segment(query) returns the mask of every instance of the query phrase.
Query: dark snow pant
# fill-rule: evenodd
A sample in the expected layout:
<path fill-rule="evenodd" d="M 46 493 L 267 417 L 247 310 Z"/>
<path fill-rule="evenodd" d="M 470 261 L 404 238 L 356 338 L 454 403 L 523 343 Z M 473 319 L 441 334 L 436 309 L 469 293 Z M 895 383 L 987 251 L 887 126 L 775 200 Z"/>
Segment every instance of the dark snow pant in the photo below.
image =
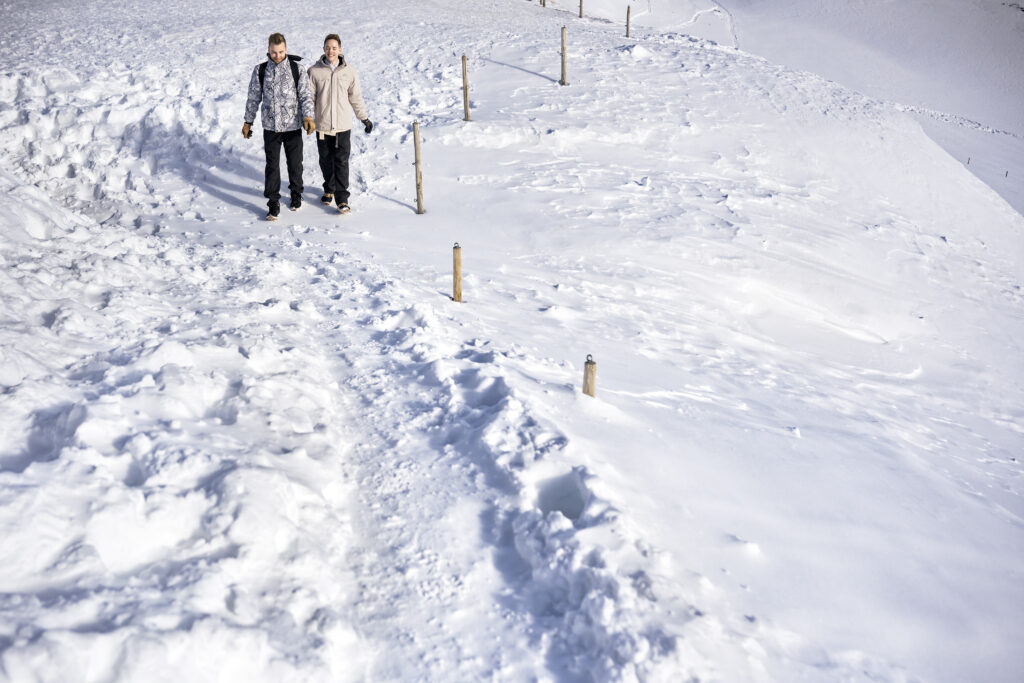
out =
<path fill-rule="evenodd" d="M 279 201 L 280 197 L 281 178 L 280 173 L 280 153 L 282 144 L 285 152 L 291 200 L 300 199 L 303 189 L 302 174 L 303 170 L 302 157 L 303 144 L 301 136 L 302 130 L 279 132 L 263 130 L 266 160 L 264 196 L 271 202 Z"/>
<path fill-rule="evenodd" d="M 336 202 L 339 206 L 348 202 L 350 195 L 348 188 L 349 184 L 349 162 L 351 139 L 351 130 L 341 132 L 335 135 L 317 135 L 319 163 L 324 179 L 323 185 L 325 194 L 333 194 Z"/>

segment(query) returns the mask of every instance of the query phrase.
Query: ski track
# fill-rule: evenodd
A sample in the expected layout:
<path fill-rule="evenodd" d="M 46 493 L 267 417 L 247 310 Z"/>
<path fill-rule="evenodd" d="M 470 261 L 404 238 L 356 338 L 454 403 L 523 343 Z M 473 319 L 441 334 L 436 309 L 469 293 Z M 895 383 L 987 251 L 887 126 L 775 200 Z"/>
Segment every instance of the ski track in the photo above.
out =
<path fill-rule="evenodd" d="M 231 680 L 532 680 L 540 671 L 557 680 L 771 679 L 773 656 L 802 676 L 849 680 L 910 680 L 901 667 L 859 652 L 820 652 L 783 628 L 754 622 L 714 595 L 703 576 L 673 583 L 664 558 L 592 472 L 567 454 L 574 447 L 558 425 L 520 395 L 542 369 L 561 402 L 575 401 L 576 367 L 552 360 L 527 343 L 501 342 L 500 322 L 485 312 L 474 318 L 439 300 L 425 270 L 375 264 L 367 247 L 334 245 L 329 231 L 311 223 L 270 230 L 258 226 L 261 152 L 234 139 L 247 64 L 223 65 L 201 55 L 185 65 L 168 56 L 147 66 L 145 56 L 176 53 L 200 27 L 224 21 L 212 9 L 148 46 L 127 33 L 100 37 L 110 55 L 141 50 L 139 64 L 107 59 L 87 76 L 19 49 L 23 62 L 0 75 L 0 155 L 19 176 L 1 175 L 4 191 L 20 200 L 2 244 L 3 434 L 18 447 L 0 454 L 4 518 L 26 520 L 22 533 L 3 539 L 0 556 L 29 558 L 6 571 L 0 587 L 0 674 L 27 681 L 42 667 L 85 672 L 85 680 L 202 680 L 212 668 Z M 793 128 L 894 121 L 896 109 L 689 36 L 646 32 L 633 42 L 607 38 L 598 22 L 582 23 L 574 57 L 599 56 L 580 78 L 588 84 L 535 104 L 537 90 L 552 87 L 551 54 L 521 48 L 522 35 L 555 28 L 555 20 L 495 4 L 517 29 L 470 37 L 481 27 L 467 16 L 457 34 L 430 13 L 469 4 L 426 2 L 402 16 L 436 37 L 429 52 L 373 21 L 341 21 L 355 44 L 377 44 L 359 65 L 380 133 L 354 144 L 356 191 L 392 202 L 407 189 L 408 120 L 419 120 L 433 146 L 479 151 L 480 166 L 451 174 L 468 188 L 501 182 L 509 192 L 548 195 L 550 218 L 573 231 L 595 226 L 591 253 L 559 256 L 557 234 L 539 239 L 535 267 L 564 273 L 558 289 L 526 266 L 492 286 L 498 301 L 530 307 L 555 330 L 575 316 L 610 338 L 623 335 L 600 320 L 629 318 L 633 296 L 647 302 L 634 330 L 641 358 L 675 348 L 703 359 L 686 390 L 642 396 L 674 410 L 691 411 L 695 402 L 734 409 L 781 394 L 812 408 L 886 425 L 895 450 L 908 441 L 937 450 L 951 426 L 929 422 L 928 397 L 918 397 L 919 433 L 905 434 L 891 416 L 907 405 L 906 368 L 865 371 L 855 356 L 820 371 L 849 381 L 847 393 L 822 393 L 776 350 L 777 319 L 740 329 L 751 349 L 726 349 L 709 336 L 686 337 L 656 313 L 674 300 L 672 259 L 689 257 L 694 285 L 721 279 L 752 308 L 782 302 L 797 319 L 878 344 L 910 336 L 911 295 L 891 301 L 891 326 L 865 329 L 853 309 L 837 316 L 788 289 L 748 283 L 767 262 L 780 275 L 826 263 L 837 288 L 884 289 L 844 268 L 844 252 L 814 258 L 776 243 L 822 246 L 855 227 L 903 249 L 880 254 L 944 287 L 936 272 L 952 268 L 982 296 L 1020 306 L 1020 283 L 968 236 L 932 234 L 881 203 L 826 221 L 839 189 L 813 171 L 787 176 L 771 163 L 784 153 L 759 137 L 756 116 L 783 117 L 794 100 L 809 103 L 789 120 Z M 510 84 L 505 106 L 483 87 L 473 106 L 493 108 L 496 120 L 463 127 L 451 118 L 460 107 L 456 58 L 469 43 L 476 47 L 480 77 Z M 639 113 L 622 107 L 613 78 L 623 63 L 635 65 L 663 95 L 663 105 Z M 970 479 L 1020 469 L 977 454 L 1004 448 L 978 433 L 978 452 L 955 460 L 943 477 L 969 489 Z M 643 265 L 606 254 L 616 221 L 646 242 L 672 247 Z M 651 162 L 635 169 L 603 164 L 602 149 L 643 145 Z M 223 219 L 253 227 L 246 244 L 225 245 L 203 228 Z M 651 283 L 629 293 L 589 281 L 588 272 Z M 695 298 L 691 323 L 725 317 L 713 300 Z M 1019 433 L 1019 409 L 979 416 Z M 732 393 L 700 383 L 703 377 L 744 377 Z M 66 20 L 33 39 L 77 40 Z M 277 30 L 253 8 L 247 37 Z M 594 205 L 585 190 L 618 184 L 623 191 Z M 316 45 L 320 29 L 303 24 L 288 39 Z M 81 22 L 88 27 L 117 3 L 92 3 Z M 866 386 L 881 396 L 870 415 L 855 398 Z M 39 10 L 14 2 L 23 22 L 47 24 Z M 771 235 L 756 218 L 770 214 L 790 219 Z M 485 615 L 485 627 L 466 639 L 465 615 Z M 972 414 L 974 387 L 968 387 L 956 415 Z M 167 227 L 185 219 L 195 230 L 180 236 Z M 189 81 L 188 69 L 209 70 L 215 78 Z M 313 146 L 307 144 L 306 173 L 316 175 Z M 246 654 L 222 663 L 215 653 L 228 649 Z M 949 239 L 959 244 L 961 257 L 946 257 Z"/>

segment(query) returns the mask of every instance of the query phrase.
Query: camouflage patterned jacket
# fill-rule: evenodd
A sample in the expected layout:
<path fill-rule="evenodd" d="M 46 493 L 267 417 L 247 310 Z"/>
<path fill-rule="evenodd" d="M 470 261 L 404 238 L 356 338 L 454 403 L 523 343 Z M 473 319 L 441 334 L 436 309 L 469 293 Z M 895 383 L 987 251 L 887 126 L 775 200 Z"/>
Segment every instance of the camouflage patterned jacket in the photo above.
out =
<path fill-rule="evenodd" d="M 278 65 L 268 59 L 262 87 L 259 78 L 259 65 L 254 67 L 249 85 L 245 113 L 245 121 L 252 124 L 255 120 L 258 107 L 260 108 L 263 129 L 275 132 L 285 132 L 301 129 L 302 118 L 314 116 L 310 82 L 303 69 L 298 70 L 299 75 L 298 90 L 293 76 L 290 61 L 294 58 L 290 55 Z"/>

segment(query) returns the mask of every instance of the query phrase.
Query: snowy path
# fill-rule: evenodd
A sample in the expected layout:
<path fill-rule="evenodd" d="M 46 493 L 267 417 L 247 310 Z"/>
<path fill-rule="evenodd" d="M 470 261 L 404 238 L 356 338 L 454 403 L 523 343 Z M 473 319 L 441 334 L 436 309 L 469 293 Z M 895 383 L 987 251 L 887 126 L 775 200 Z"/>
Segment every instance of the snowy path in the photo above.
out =
<path fill-rule="evenodd" d="M 15 63 L 0 75 L 0 160 L 0 190 L 13 210 L 1 220 L 0 555 L 10 560 L 0 586 L 0 677 L 51 680 L 82 670 L 85 680 L 685 680 L 958 680 L 985 664 L 994 680 L 1012 680 L 1018 636 L 1022 390 L 1020 216 L 938 149 L 899 108 L 685 35 L 644 30 L 629 42 L 604 21 L 571 21 L 571 88 L 557 87 L 557 30 L 569 18 L 523 2 L 429 1 L 356 8 L 336 26 L 362 76 L 376 131 L 354 137 L 354 213 L 340 221 L 317 204 L 315 146 L 306 143 L 307 206 L 272 226 L 262 221 L 262 150 L 238 135 L 244 83 L 267 33 L 283 29 L 297 52 L 313 57 L 324 30 L 310 3 L 287 26 L 252 7 L 138 9 L 129 32 L 105 22 L 108 6 L 91 2 L 72 18 L 16 1 Z M 428 214 L 412 214 L 410 121 L 423 125 Z M 466 305 L 449 302 L 451 244 L 464 245 Z M 462 123 L 458 57 L 470 53 L 474 122 Z M 585 353 L 599 359 L 599 401 L 577 391 Z M 97 35 L 57 60 L 43 45 Z M 183 28 L 154 33 L 169 11 Z"/>

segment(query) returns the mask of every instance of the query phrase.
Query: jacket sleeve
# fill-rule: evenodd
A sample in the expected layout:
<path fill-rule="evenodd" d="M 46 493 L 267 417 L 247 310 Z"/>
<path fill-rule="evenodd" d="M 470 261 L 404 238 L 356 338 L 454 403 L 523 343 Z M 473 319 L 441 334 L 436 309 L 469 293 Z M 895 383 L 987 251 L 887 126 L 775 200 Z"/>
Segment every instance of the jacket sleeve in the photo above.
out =
<path fill-rule="evenodd" d="M 313 103 L 311 83 L 311 78 L 308 71 L 304 73 L 300 68 L 298 88 L 300 116 L 303 118 L 307 117 L 312 118 L 315 116 Z"/>
<path fill-rule="evenodd" d="M 244 121 L 251 124 L 255 122 L 258 109 L 263 97 L 262 87 L 259 82 L 259 75 L 258 77 L 259 66 L 257 65 L 253 70 L 249 85 L 244 117 Z"/>
<path fill-rule="evenodd" d="M 353 76 L 352 81 L 349 87 L 348 96 L 349 101 L 357 117 L 361 121 L 365 121 L 368 117 L 357 73 L 353 70 Z"/>

